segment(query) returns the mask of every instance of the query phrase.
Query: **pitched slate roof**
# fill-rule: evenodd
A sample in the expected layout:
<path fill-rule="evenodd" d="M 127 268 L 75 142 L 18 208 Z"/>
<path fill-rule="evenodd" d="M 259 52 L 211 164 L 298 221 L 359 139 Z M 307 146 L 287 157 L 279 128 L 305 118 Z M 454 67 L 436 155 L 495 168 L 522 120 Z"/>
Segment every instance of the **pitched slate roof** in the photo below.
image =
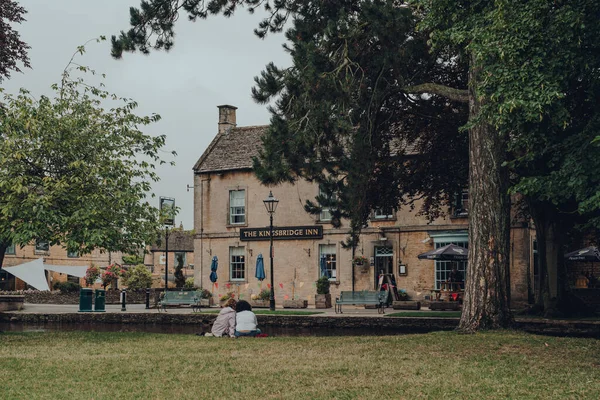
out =
<path fill-rule="evenodd" d="M 233 128 L 226 132 L 217 135 L 210 144 L 193 168 L 196 173 L 225 171 L 229 170 L 252 169 L 252 158 L 257 156 L 262 145 L 261 138 L 266 132 L 268 125 L 262 126 L 257 126 L 239 127 Z"/>
<path fill-rule="evenodd" d="M 194 239 L 192 231 L 184 231 L 174 230 L 169 232 L 168 244 L 169 252 L 175 251 L 190 252 L 194 252 L 194 246 L 193 241 Z M 157 243 L 153 244 L 150 251 L 152 252 L 163 251 L 165 250 L 165 246 L 164 235 L 158 239 Z"/>

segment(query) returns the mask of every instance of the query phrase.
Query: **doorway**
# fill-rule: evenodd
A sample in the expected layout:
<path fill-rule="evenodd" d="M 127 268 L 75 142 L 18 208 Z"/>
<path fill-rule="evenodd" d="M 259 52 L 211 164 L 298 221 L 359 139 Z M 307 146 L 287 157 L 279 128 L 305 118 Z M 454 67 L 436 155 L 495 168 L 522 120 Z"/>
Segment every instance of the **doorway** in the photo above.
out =
<path fill-rule="evenodd" d="M 393 248 L 388 246 L 379 246 L 375 248 L 375 261 L 374 268 L 375 266 L 374 281 L 374 289 L 376 290 L 378 287 L 378 279 L 381 273 L 386 274 L 393 274 Z"/>

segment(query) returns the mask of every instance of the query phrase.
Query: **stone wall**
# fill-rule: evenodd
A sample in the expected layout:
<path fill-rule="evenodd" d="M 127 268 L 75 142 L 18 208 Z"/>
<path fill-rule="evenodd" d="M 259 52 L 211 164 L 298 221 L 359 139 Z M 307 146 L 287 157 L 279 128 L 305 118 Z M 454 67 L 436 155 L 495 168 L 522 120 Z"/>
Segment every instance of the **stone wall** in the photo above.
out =
<path fill-rule="evenodd" d="M 292 336 L 296 330 L 305 332 L 307 328 L 316 329 L 311 333 L 316 335 L 319 331 L 328 330 L 335 336 L 336 331 L 343 331 L 347 334 L 351 334 L 352 329 L 363 330 L 371 330 L 376 333 L 384 330 L 390 334 L 413 333 L 420 333 L 444 330 L 453 330 L 458 326 L 459 318 L 422 318 L 400 317 L 330 317 L 310 316 L 258 315 L 258 322 L 260 327 L 271 327 L 286 331 Z M 218 316 L 214 314 L 136 313 L 79 313 L 57 314 L 30 314 L 19 312 L 5 312 L 0 314 L 0 323 L 25 324 L 80 324 L 84 325 L 91 324 L 172 325 L 195 326 L 200 327 L 204 322 L 211 322 Z M 518 318 L 515 323 L 515 328 L 529 333 L 559 336 L 600 337 L 600 322 L 595 321 L 545 320 Z"/>
<path fill-rule="evenodd" d="M 25 303 L 40 304 L 79 304 L 79 292 L 73 293 L 62 293 L 58 291 L 30 291 L 20 291 L 0 292 L 3 295 L 25 295 Z M 128 304 L 145 304 L 146 295 L 145 290 L 133 291 L 135 290 L 128 291 L 126 300 Z M 109 290 L 106 291 L 106 304 L 120 304 L 120 290 Z M 150 289 L 150 302 L 152 306 L 155 303 L 158 295 L 162 292 L 162 289 Z"/>

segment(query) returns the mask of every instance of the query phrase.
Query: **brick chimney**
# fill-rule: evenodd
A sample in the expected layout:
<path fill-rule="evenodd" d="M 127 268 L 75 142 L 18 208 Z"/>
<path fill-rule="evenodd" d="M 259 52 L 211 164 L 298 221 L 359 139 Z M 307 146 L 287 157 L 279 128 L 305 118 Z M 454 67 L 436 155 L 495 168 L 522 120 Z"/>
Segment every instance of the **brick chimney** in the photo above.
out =
<path fill-rule="evenodd" d="M 230 129 L 236 127 L 236 113 L 237 107 L 229 105 L 218 105 L 219 113 L 218 132 L 219 134 L 223 133 L 227 133 Z"/>

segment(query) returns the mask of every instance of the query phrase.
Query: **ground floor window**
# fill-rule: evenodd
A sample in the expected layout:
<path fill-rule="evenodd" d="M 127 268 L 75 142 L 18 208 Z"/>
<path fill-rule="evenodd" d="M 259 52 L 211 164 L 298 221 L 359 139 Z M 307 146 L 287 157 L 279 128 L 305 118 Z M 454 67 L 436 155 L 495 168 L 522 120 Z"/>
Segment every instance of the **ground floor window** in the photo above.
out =
<path fill-rule="evenodd" d="M 230 247 L 230 280 L 245 280 L 245 247 Z"/>
<path fill-rule="evenodd" d="M 175 252 L 174 255 L 174 259 L 175 267 L 181 267 L 181 268 L 185 267 L 186 263 L 186 253 L 184 252 Z"/>
<path fill-rule="evenodd" d="M 331 245 L 319 245 L 320 257 L 319 256 L 320 264 L 320 276 L 324 275 L 328 276 L 330 280 L 337 281 L 337 264 L 336 249 L 336 245 Z"/>
<path fill-rule="evenodd" d="M 463 280 L 466 275 L 467 261 L 435 261 L 435 289 L 441 289 L 441 282 L 447 282 L 453 267 L 456 266 L 458 271 L 462 274 Z M 452 244 L 466 248 L 468 248 L 468 239 L 466 238 L 462 240 L 456 240 L 440 242 L 435 242 L 435 247 L 436 249 L 447 245 Z"/>

